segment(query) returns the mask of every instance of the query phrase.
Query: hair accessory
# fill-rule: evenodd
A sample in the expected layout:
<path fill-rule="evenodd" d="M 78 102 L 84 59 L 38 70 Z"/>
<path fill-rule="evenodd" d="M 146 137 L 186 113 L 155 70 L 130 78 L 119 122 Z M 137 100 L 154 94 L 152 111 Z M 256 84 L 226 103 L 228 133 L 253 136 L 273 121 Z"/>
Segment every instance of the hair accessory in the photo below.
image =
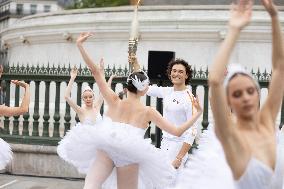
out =
<path fill-rule="evenodd" d="M 133 73 L 129 75 L 128 79 L 127 77 L 127 82 L 132 81 L 132 84 L 136 87 L 138 91 L 142 91 L 146 89 L 149 84 L 149 78 L 146 73 L 142 70 L 138 70 L 140 71 L 136 71 L 142 73 L 146 76 L 146 79 L 142 81 L 139 79 L 138 78 L 136 74 L 133 79 L 133 77 L 130 77 Z"/>
<path fill-rule="evenodd" d="M 92 90 L 90 86 L 85 86 L 87 87 L 84 87 L 82 94 L 83 96 L 84 92 L 89 91 L 93 93 L 94 96 L 94 91 Z"/>
<path fill-rule="evenodd" d="M 228 72 L 224 81 L 224 85 L 226 89 L 228 86 L 229 81 L 233 78 L 232 77 L 236 75 L 237 74 L 242 74 L 248 76 L 250 78 L 251 78 L 255 85 L 260 95 L 260 87 L 258 82 L 254 79 L 253 75 L 249 72 L 242 66 L 239 64 L 230 64 L 228 67 Z"/>

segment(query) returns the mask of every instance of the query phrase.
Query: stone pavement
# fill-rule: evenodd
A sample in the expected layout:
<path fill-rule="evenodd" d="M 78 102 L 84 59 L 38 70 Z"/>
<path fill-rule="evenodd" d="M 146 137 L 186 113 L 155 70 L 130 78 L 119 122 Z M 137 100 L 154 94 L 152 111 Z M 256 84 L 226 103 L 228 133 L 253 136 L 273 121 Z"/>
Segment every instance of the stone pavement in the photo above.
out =
<path fill-rule="evenodd" d="M 81 179 L 67 179 L 49 178 L 20 176 L 10 175 L 4 174 L 0 174 L 0 189 L 82 189 L 83 187 L 84 181 Z"/>

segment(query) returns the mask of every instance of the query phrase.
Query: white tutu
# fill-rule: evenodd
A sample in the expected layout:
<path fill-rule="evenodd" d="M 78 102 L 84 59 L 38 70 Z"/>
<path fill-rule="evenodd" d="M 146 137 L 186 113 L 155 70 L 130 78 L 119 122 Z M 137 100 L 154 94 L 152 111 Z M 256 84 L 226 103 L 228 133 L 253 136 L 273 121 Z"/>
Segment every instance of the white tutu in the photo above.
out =
<path fill-rule="evenodd" d="M 2 139 L 0 137 L 0 170 L 4 169 L 8 163 L 12 160 L 12 152 L 10 147 L 9 144 Z"/>
<path fill-rule="evenodd" d="M 220 143 L 215 134 L 213 126 L 209 126 L 208 129 L 203 132 L 200 138 L 198 149 L 194 150 L 192 156 L 191 154 L 185 168 L 181 171 L 177 179 L 176 185 L 175 189 L 234 189 L 234 182 L 232 174 L 224 155 L 223 149 Z"/>
<path fill-rule="evenodd" d="M 105 151 L 113 161 L 116 167 L 120 167 L 135 163 L 139 163 L 139 189 L 144 188 L 148 189 L 155 188 L 164 188 L 170 184 L 173 181 L 176 170 L 172 167 L 170 162 L 164 152 L 150 144 L 149 140 L 144 139 L 145 130 L 123 123 L 114 122 L 109 118 L 104 118 L 103 120 L 96 123 L 95 125 L 91 126 L 84 124 L 79 124 L 71 129 L 61 141 L 57 149 L 59 156 L 76 167 L 81 173 L 87 173 L 96 156 L 97 149 Z M 115 173 L 113 173 L 106 183 L 111 183 L 112 186 L 104 186 L 107 188 L 116 188 L 116 181 L 114 184 L 114 180 Z"/>

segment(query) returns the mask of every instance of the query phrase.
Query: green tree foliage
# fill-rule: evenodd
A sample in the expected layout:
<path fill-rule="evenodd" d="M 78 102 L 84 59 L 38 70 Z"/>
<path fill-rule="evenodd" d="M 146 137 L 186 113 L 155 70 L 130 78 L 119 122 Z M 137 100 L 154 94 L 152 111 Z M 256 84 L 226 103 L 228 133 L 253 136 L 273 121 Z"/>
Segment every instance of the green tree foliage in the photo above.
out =
<path fill-rule="evenodd" d="M 76 0 L 73 6 L 69 7 L 71 9 L 90 8 L 99 7 L 107 7 L 116 6 L 129 5 L 129 0 Z"/>

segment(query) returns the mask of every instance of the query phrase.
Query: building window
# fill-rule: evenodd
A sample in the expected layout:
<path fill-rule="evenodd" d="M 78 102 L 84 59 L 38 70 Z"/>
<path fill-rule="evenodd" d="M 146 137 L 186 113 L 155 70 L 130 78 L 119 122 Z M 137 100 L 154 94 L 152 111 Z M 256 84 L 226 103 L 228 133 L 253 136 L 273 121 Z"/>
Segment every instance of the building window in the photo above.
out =
<path fill-rule="evenodd" d="M 30 13 L 32 14 L 36 14 L 37 10 L 37 5 L 32 4 L 30 7 Z"/>
<path fill-rule="evenodd" d="M 51 8 L 51 6 L 49 5 L 44 5 L 44 12 L 50 12 Z"/>
<path fill-rule="evenodd" d="M 23 13 L 23 4 L 17 4 L 16 7 L 16 12 L 18 15 L 22 15 Z"/>
<path fill-rule="evenodd" d="M 10 8 L 10 4 L 7 4 L 5 7 L 5 11 L 8 11 Z"/>

